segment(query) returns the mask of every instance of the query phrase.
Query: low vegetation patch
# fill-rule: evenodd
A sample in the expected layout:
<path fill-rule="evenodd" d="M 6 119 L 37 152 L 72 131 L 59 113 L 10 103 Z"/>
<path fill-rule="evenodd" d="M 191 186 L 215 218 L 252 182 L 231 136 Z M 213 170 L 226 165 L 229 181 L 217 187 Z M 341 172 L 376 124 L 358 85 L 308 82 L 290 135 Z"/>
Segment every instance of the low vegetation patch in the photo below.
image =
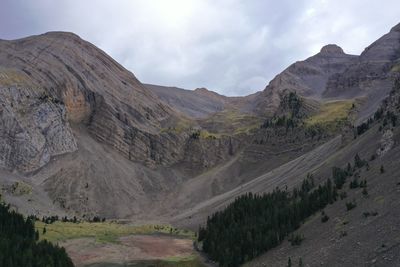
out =
<path fill-rule="evenodd" d="M 55 221 L 51 224 L 47 224 L 39 221 L 34 225 L 40 234 L 40 240 L 47 240 L 53 242 L 66 241 L 64 240 L 86 237 L 91 237 L 96 238 L 97 241 L 102 242 L 116 242 L 119 237 L 136 234 L 169 234 L 194 239 L 194 233 L 187 230 L 182 230 L 166 225 L 132 225 L 113 222 L 77 222 L 79 223 Z M 42 229 L 46 229 L 44 234 Z"/>
<path fill-rule="evenodd" d="M 291 244 L 293 246 L 299 246 L 302 242 L 304 240 L 304 236 L 299 234 L 294 235 L 292 234 L 288 240 Z"/>
<path fill-rule="evenodd" d="M 400 64 L 397 64 L 393 66 L 391 70 L 391 72 L 400 72 Z"/>
<path fill-rule="evenodd" d="M 365 211 L 367 212 L 363 212 L 363 216 L 366 218 L 372 216 L 374 217 L 378 215 L 378 212 L 376 211 Z"/>
<path fill-rule="evenodd" d="M 214 114 L 200 123 L 214 135 L 223 134 L 231 135 L 244 134 L 248 134 L 253 130 L 258 129 L 261 123 L 261 119 L 256 116 L 249 114 L 243 113 L 239 111 L 235 110 L 226 110 Z"/>
<path fill-rule="evenodd" d="M 324 223 L 328 221 L 329 220 L 329 216 L 323 211 L 321 213 L 321 222 Z"/>
<path fill-rule="evenodd" d="M 9 189 L 11 194 L 15 195 L 16 196 L 20 196 L 24 195 L 31 194 L 32 190 L 32 187 L 29 185 L 21 181 L 19 181 L 12 184 Z"/>
<path fill-rule="evenodd" d="M 10 86 L 18 84 L 19 85 L 27 86 L 31 85 L 31 81 L 29 79 L 28 73 L 19 72 L 19 71 L 12 69 L 0 68 L 0 84 L 4 86 Z"/>
<path fill-rule="evenodd" d="M 351 109 L 353 108 L 354 101 L 350 100 L 343 101 L 334 101 L 323 103 L 318 113 L 306 119 L 305 122 L 306 126 L 324 125 L 329 128 L 336 128 L 337 126 L 342 124 L 349 119 Z"/>
<path fill-rule="evenodd" d="M 357 205 L 355 201 L 356 200 L 354 200 L 350 202 L 346 202 L 346 207 L 347 211 L 349 211 L 355 208 Z"/>

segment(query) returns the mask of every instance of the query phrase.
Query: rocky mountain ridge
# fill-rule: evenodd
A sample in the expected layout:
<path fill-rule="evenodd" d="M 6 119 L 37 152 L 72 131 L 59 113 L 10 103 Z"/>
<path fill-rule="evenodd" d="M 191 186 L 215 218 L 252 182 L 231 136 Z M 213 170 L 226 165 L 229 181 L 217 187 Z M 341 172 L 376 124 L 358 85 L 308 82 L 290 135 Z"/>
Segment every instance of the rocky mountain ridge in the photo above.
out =
<path fill-rule="evenodd" d="M 245 97 L 226 97 L 204 89 L 189 91 L 168 87 L 144 85 L 132 74 L 99 49 L 71 33 L 54 32 L 12 41 L 0 40 L 0 136 L 1 168 L 12 181 L 20 179 L 32 185 L 35 193 L 44 191 L 61 211 L 82 215 L 98 214 L 108 217 L 123 217 L 170 218 L 211 198 L 222 195 L 286 164 L 316 149 L 342 132 L 344 141 L 352 135 L 353 116 L 362 118 L 374 112 L 382 99 L 387 95 L 398 66 L 396 52 L 400 48 L 398 25 L 359 56 L 347 55 L 337 45 L 327 45 L 317 54 L 305 60 L 294 63 L 271 81 L 264 91 Z M 189 225 L 197 224 L 203 217 L 192 220 Z M 129 207 L 123 207 L 132 199 L 136 201 Z M 39 203 L 35 212 L 41 212 Z M 298 100 L 291 103 L 291 97 Z M 38 204 L 42 199 L 38 195 Z M 109 200 L 106 204 L 105 195 Z"/>

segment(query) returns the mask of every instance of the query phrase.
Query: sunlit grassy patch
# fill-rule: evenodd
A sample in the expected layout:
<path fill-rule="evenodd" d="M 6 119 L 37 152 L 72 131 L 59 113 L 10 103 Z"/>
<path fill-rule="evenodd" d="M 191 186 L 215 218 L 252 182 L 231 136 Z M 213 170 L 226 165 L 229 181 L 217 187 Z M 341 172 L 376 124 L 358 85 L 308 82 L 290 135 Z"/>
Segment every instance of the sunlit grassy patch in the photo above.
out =
<path fill-rule="evenodd" d="M 197 255 L 189 255 L 191 256 L 180 257 L 182 256 L 169 257 L 163 260 L 162 261 L 160 265 L 161 266 L 174 266 L 193 267 L 200 267 L 204 266 L 199 259 Z"/>
<path fill-rule="evenodd" d="M 189 131 L 191 128 L 195 127 L 195 123 L 189 119 L 185 118 L 180 118 L 175 124 L 161 129 L 161 133 L 169 133 L 180 134 L 180 133 Z"/>
<path fill-rule="evenodd" d="M 29 85 L 29 78 L 25 73 L 14 70 L 15 69 L 0 68 L 0 84 L 4 86 L 10 86 L 18 84 L 19 85 Z"/>
<path fill-rule="evenodd" d="M 346 120 L 348 117 L 354 101 L 350 100 L 345 100 L 341 101 L 333 101 L 325 103 L 322 105 L 318 113 L 310 117 L 306 120 L 306 124 L 309 125 L 313 125 L 321 123 L 325 123 L 334 122 L 340 120 Z"/>
<path fill-rule="evenodd" d="M 206 130 L 202 130 L 200 131 L 200 135 L 199 137 L 203 139 L 215 139 L 220 137 L 220 135 L 219 134 L 215 134 L 211 133 Z"/>
<path fill-rule="evenodd" d="M 311 129 L 316 127 L 322 129 L 333 132 L 337 130 L 342 128 L 345 123 L 352 120 L 351 111 L 353 107 L 354 101 L 352 100 L 342 100 L 340 101 L 334 101 L 323 103 L 317 113 L 311 116 L 305 120 L 305 126 Z"/>
<path fill-rule="evenodd" d="M 32 187 L 29 185 L 21 181 L 16 181 L 18 182 L 13 183 L 10 188 L 12 194 L 18 196 L 30 194 L 32 193 Z"/>
<path fill-rule="evenodd" d="M 379 196 L 375 197 L 374 201 L 380 204 L 383 204 L 385 200 L 384 197 L 385 196 Z"/>
<path fill-rule="evenodd" d="M 253 129 L 258 128 L 261 124 L 261 119 L 257 117 L 250 114 L 243 113 L 237 110 L 224 110 L 224 111 L 216 113 L 206 119 L 203 123 L 212 133 L 227 134 L 229 135 L 234 134 L 249 133 Z"/>
<path fill-rule="evenodd" d="M 393 66 L 391 70 L 391 72 L 400 72 L 400 64 L 397 64 Z"/>
<path fill-rule="evenodd" d="M 68 239 L 72 239 L 86 237 L 93 237 L 99 242 L 116 242 L 119 237 L 134 234 L 155 234 L 159 233 L 164 234 L 168 234 L 181 236 L 194 239 L 194 233 L 187 230 L 176 229 L 168 225 L 133 225 L 110 222 L 91 223 L 87 222 L 74 223 L 70 222 L 62 222 L 58 221 L 51 224 L 48 224 L 38 221 L 34 224 L 40 235 L 40 239 L 46 239 L 52 242 L 64 241 Z M 46 228 L 46 231 L 43 235 L 43 229 Z"/>

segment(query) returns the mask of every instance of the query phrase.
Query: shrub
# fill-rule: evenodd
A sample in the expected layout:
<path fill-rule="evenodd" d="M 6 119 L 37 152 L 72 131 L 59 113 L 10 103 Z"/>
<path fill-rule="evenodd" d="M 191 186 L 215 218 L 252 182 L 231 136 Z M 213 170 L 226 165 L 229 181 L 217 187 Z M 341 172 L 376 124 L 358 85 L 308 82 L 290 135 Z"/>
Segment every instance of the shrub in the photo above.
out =
<path fill-rule="evenodd" d="M 378 215 L 378 212 L 376 211 L 371 211 L 373 212 L 365 211 L 367 212 L 363 212 L 363 216 L 366 218 L 370 216 L 374 216 L 374 217 Z"/>
<path fill-rule="evenodd" d="M 364 187 L 362 191 L 362 193 L 364 196 L 368 196 L 368 192 L 366 188 Z"/>
<path fill-rule="evenodd" d="M 359 187 L 359 183 L 356 177 L 353 181 L 351 181 L 349 185 L 350 189 L 354 189 Z"/>
<path fill-rule="evenodd" d="M 346 207 L 347 211 L 354 209 L 357 205 L 356 204 L 355 200 L 351 201 L 353 202 L 346 202 Z"/>
<path fill-rule="evenodd" d="M 333 179 L 337 189 L 341 189 L 343 186 L 346 180 L 346 178 L 348 175 L 348 174 L 345 170 L 341 170 L 343 169 L 337 167 L 333 167 L 332 169 L 332 173 Z"/>
<path fill-rule="evenodd" d="M 289 239 L 290 242 L 292 246 L 297 246 L 301 244 L 304 239 L 304 236 L 298 234 L 294 235 L 293 236 L 293 233 Z"/>
<path fill-rule="evenodd" d="M 200 131 L 195 131 L 197 132 L 193 132 L 190 136 L 191 139 L 196 139 L 194 140 L 199 139 L 200 135 Z"/>
<path fill-rule="evenodd" d="M 361 158 L 358 154 L 359 153 L 357 153 L 354 158 L 354 167 L 356 168 L 360 168 L 366 165 L 367 163 L 368 162 L 362 159 Z"/>
<path fill-rule="evenodd" d="M 321 222 L 324 223 L 328 221 L 329 220 L 329 216 L 323 211 L 321 214 L 322 218 L 321 216 Z"/>

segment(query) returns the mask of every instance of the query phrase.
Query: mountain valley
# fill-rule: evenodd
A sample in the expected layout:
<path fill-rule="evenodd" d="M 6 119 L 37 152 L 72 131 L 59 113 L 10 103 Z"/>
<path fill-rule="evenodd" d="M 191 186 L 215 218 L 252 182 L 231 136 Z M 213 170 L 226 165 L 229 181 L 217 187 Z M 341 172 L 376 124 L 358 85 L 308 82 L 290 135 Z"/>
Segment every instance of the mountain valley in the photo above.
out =
<path fill-rule="evenodd" d="M 269 82 L 263 90 L 248 96 L 227 97 L 204 88 L 192 90 L 142 83 L 134 75 L 100 49 L 70 32 L 52 32 L 15 40 L 0 40 L 0 182 L 2 199 L 18 212 L 40 218 L 53 216 L 75 218 L 83 222 L 103 218 L 107 222 L 130 226 L 151 225 L 157 228 L 140 232 L 118 232 L 110 244 L 93 242 L 93 232 L 50 240 L 64 244 L 73 260 L 76 266 L 107 266 L 107 260 L 97 252 L 98 262 L 75 248 L 87 245 L 111 255 L 113 266 L 122 266 L 138 260 L 162 260 L 167 257 L 174 258 L 174 253 L 152 258 L 147 249 L 156 243 L 161 251 L 172 241 L 181 258 L 190 258 L 189 266 L 227 266 L 209 259 L 197 241 L 199 226 L 206 226 L 208 217 L 225 210 L 241 196 L 249 193 L 261 195 L 271 193 L 278 188 L 287 192 L 299 187 L 308 176 L 313 176 L 316 189 L 330 178 L 334 180 L 332 169 L 355 165 L 356 156 L 368 162 L 350 174 L 339 194 L 346 195 L 306 218 L 295 232 L 305 237 L 300 246 L 292 246 L 287 237 L 270 250 L 253 255 L 242 262 L 246 266 L 287 266 L 289 257 L 295 267 L 300 259 L 307 266 L 398 266 L 400 262 L 400 170 L 398 166 L 400 158 L 400 23 L 358 55 L 348 55 L 339 46 L 331 44 L 322 47 L 320 52 L 302 61 L 295 62 Z M 141 247 L 144 253 L 129 259 L 129 250 L 114 247 L 122 244 Z M 367 194 L 361 187 L 350 188 L 351 179 L 366 181 Z M 354 209 L 346 210 L 348 200 L 357 203 Z M 326 223 L 321 222 L 322 211 L 330 217 Z M 114 233 L 114 225 L 104 232 Z"/>

